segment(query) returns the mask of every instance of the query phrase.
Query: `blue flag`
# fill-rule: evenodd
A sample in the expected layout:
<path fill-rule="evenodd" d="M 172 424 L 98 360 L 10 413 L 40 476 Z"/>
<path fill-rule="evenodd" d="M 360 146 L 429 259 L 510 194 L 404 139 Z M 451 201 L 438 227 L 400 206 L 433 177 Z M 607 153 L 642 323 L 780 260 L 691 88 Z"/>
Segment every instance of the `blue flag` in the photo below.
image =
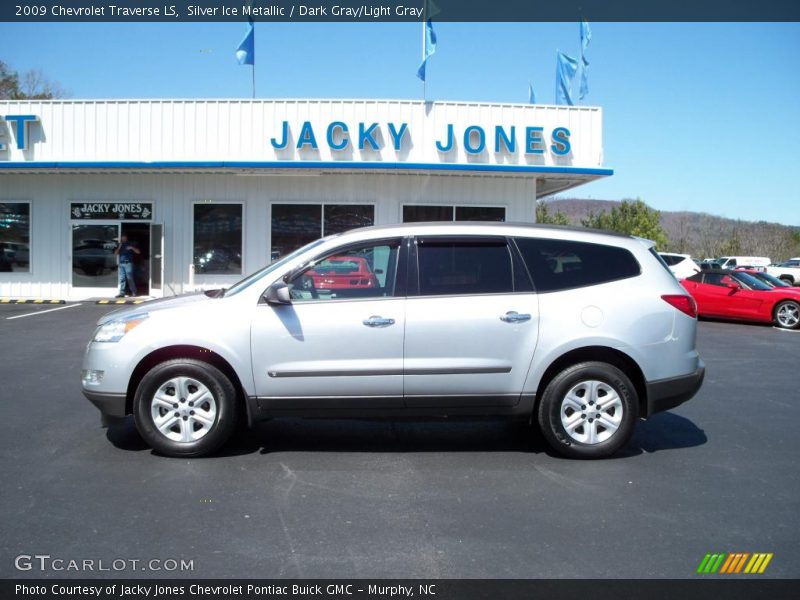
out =
<path fill-rule="evenodd" d="M 580 79 L 579 96 L 579 100 L 583 100 L 587 96 L 589 92 L 588 81 L 588 70 L 589 64 L 587 60 L 582 55 L 581 60 L 581 72 Z"/>
<path fill-rule="evenodd" d="M 587 21 L 583 20 L 580 24 L 581 54 L 581 68 L 579 94 L 579 99 L 582 100 L 589 94 L 588 75 L 589 62 L 585 55 L 587 49 L 592 38 L 591 30 Z"/>
<path fill-rule="evenodd" d="M 584 20 L 581 21 L 580 26 L 581 51 L 582 55 L 586 50 L 592 38 L 591 30 L 588 21 Z"/>
<path fill-rule="evenodd" d="M 572 96 L 572 83 L 578 67 L 578 63 L 575 59 L 560 51 L 557 51 L 556 86 L 555 103 L 559 105 L 565 104 L 570 105 L 574 104 Z"/>
<path fill-rule="evenodd" d="M 532 83 L 529 82 L 529 102 L 530 104 L 534 104 L 536 103 L 534 91 L 532 84 Z"/>
<path fill-rule="evenodd" d="M 433 29 L 431 19 L 429 19 L 424 23 L 423 36 L 423 53 L 422 61 L 417 72 L 417 77 L 421 79 L 424 83 L 426 80 L 426 66 L 428 59 L 436 52 L 437 38 Z"/>
<path fill-rule="evenodd" d="M 247 32 L 238 47 L 235 53 L 237 60 L 240 65 L 254 65 L 254 56 L 255 52 L 254 45 L 254 24 L 252 19 L 249 19 Z"/>

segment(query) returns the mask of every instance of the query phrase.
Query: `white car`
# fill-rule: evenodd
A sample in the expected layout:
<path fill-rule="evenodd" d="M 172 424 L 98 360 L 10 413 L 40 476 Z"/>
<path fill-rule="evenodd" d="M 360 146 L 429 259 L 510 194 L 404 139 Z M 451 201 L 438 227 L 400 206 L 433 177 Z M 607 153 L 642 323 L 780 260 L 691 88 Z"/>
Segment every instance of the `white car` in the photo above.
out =
<path fill-rule="evenodd" d="M 249 422 L 281 416 L 354 418 L 395 417 L 500 416 L 534 421 L 555 451 L 576 458 L 600 458 L 614 453 L 629 440 L 637 420 L 689 400 L 702 385 L 705 367 L 696 349 L 696 304 L 657 257 L 652 242 L 622 235 L 568 228 L 466 223 L 422 223 L 363 228 L 314 241 L 227 289 L 150 302 L 102 317 L 85 352 L 82 374 L 83 393 L 107 417 L 133 416 L 139 433 L 155 449 L 168 456 L 197 456 L 214 451 L 234 433 L 240 414 Z M 375 279 L 369 286 L 357 278 L 326 287 L 317 265 L 346 259 L 366 262 Z"/>
<path fill-rule="evenodd" d="M 795 257 L 777 265 L 767 267 L 766 272 L 784 281 L 790 285 L 796 285 L 800 286 L 800 257 Z"/>
<path fill-rule="evenodd" d="M 674 275 L 679 279 L 683 279 L 693 275 L 701 270 L 699 266 L 693 261 L 690 255 L 684 254 L 660 252 L 659 254 Z"/>

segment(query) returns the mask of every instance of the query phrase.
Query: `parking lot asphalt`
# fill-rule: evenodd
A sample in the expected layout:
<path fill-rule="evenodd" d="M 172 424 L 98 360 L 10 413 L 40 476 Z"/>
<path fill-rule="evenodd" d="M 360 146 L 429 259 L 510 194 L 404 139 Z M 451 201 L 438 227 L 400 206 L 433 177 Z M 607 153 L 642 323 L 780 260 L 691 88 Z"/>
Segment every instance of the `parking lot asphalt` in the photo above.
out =
<path fill-rule="evenodd" d="M 0 306 L 0 407 L 0 476 L 0 577 L 204 577 L 636 578 L 651 577 L 692 578 L 706 552 L 771 552 L 775 555 L 762 577 L 800 577 L 800 482 L 797 461 L 800 445 L 800 334 L 759 326 L 701 321 L 697 341 L 708 369 L 704 386 L 693 401 L 638 425 L 632 442 L 614 459 L 586 462 L 556 458 L 528 425 L 500 421 L 409 422 L 273 420 L 234 441 L 213 457 L 193 460 L 164 458 L 149 451 L 129 424 L 102 430 L 98 411 L 81 395 L 79 383 L 81 356 L 96 319 L 110 309 L 87 304 L 44 313 L 52 307 Z M 192 560 L 193 570 L 179 573 L 126 568 L 121 572 L 17 571 L 15 556 L 45 554 L 64 560 Z"/>

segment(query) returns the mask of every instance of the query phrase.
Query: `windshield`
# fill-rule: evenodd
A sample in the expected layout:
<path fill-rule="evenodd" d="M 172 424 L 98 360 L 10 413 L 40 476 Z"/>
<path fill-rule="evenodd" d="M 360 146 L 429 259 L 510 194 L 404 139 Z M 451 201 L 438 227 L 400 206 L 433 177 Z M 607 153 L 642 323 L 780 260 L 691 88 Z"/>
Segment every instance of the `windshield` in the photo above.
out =
<path fill-rule="evenodd" d="M 226 290 L 224 294 L 226 297 L 234 295 L 247 288 L 255 282 L 291 261 L 298 256 L 330 239 L 331 236 L 324 238 L 320 238 L 271 263 L 262 269 L 255 272 L 238 282 Z"/>
<path fill-rule="evenodd" d="M 754 290 L 760 290 L 765 291 L 773 289 L 771 286 L 746 273 L 737 272 L 734 275 L 735 278 L 749 287 Z"/>
<path fill-rule="evenodd" d="M 760 273 L 757 275 L 753 275 L 756 277 L 767 282 L 772 285 L 776 287 L 791 287 L 789 284 L 778 278 L 770 274 L 766 273 Z"/>

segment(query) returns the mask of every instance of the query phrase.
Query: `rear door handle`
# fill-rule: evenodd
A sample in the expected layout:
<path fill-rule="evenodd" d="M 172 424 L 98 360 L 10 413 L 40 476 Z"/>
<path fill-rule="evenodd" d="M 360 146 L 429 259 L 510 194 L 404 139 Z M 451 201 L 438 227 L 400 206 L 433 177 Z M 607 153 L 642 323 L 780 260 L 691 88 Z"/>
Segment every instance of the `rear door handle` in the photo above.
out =
<path fill-rule="evenodd" d="M 370 327 L 384 327 L 389 326 L 395 324 L 395 320 L 391 318 L 385 318 L 378 316 L 374 315 L 363 321 L 363 325 Z"/>
<path fill-rule="evenodd" d="M 500 317 L 502 321 L 510 323 L 524 322 L 531 319 L 531 314 L 519 313 L 515 311 L 510 311 Z"/>

